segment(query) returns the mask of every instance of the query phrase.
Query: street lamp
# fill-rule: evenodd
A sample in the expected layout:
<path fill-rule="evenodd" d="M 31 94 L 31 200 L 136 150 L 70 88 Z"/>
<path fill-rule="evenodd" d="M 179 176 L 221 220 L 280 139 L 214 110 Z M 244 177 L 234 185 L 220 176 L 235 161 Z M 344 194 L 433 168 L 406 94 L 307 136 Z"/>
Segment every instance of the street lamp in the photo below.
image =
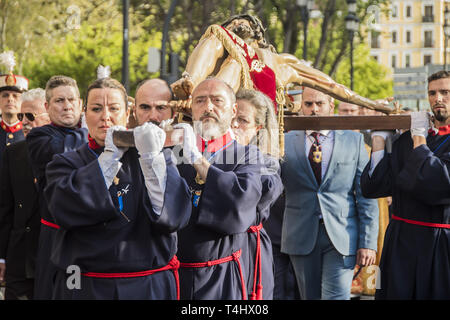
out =
<path fill-rule="evenodd" d="M 450 27 L 449 23 L 450 17 L 450 11 L 447 6 L 445 9 L 444 16 L 444 23 L 443 27 L 444 33 L 444 69 L 446 72 L 447 68 L 447 48 L 448 38 L 450 35 Z"/>
<path fill-rule="evenodd" d="M 170 76 L 167 71 L 166 53 L 166 49 L 168 38 L 168 33 L 171 19 L 174 13 L 176 5 L 177 5 L 177 0 L 172 0 L 170 5 L 169 10 L 165 18 L 163 29 L 162 41 L 161 48 L 161 66 L 160 77 L 165 80 L 171 83 L 174 81 L 169 81 Z"/>
<path fill-rule="evenodd" d="M 354 72 L 353 59 L 353 43 L 354 35 L 358 30 L 359 24 L 359 20 L 357 16 L 356 15 L 356 0 L 347 0 L 348 8 L 348 14 L 345 19 L 345 23 L 346 29 L 349 33 L 350 47 L 350 78 L 351 84 L 350 86 L 351 90 L 354 90 L 354 85 L 353 76 Z"/>
<path fill-rule="evenodd" d="M 300 7 L 300 11 L 303 23 L 303 31 L 304 35 L 303 44 L 303 60 L 307 61 L 307 36 L 308 30 L 309 16 L 309 12 L 312 8 L 314 4 L 314 0 L 297 0 L 296 2 L 299 7 Z"/>

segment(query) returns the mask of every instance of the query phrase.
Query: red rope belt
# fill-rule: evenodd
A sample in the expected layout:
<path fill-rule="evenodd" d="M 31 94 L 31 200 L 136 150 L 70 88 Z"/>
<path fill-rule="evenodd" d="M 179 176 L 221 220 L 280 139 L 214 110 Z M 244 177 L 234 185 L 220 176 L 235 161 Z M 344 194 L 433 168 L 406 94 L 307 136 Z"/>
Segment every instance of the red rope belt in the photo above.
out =
<path fill-rule="evenodd" d="M 245 286 L 242 269 L 239 259 L 241 255 L 242 251 L 240 248 L 239 250 L 235 252 L 231 255 L 220 259 L 207 261 L 208 262 L 188 263 L 180 263 L 180 267 L 183 268 L 196 268 L 209 267 L 220 264 L 232 261 L 236 262 L 238 266 L 240 275 L 242 292 L 242 299 L 245 300 L 246 298 L 246 291 Z"/>
<path fill-rule="evenodd" d="M 450 229 L 450 224 L 442 224 L 426 222 L 419 221 L 407 219 L 396 216 L 393 213 L 392 215 L 392 219 L 402 221 L 411 224 L 424 226 L 438 228 L 443 228 Z"/>
<path fill-rule="evenodd" d="M 88 272 L 82 273 L 82 275 L 87 277 L 102 278 L 124 278 L 139 277 L 151 275 L 155 273 L 170 270 L 172 270 L 175 278 L 177 294 L 177 300 L 180 300 L 180 290 L 179 277 L 178 270 L 180 266 L 180 263 L 175 254 L 167 265 L 161 268 L 149 270 L 140 271 L 136 272 L 120 273 L 110 273 Z"/>
<path fill-rule="evenodd" d="M 262 292 L 263 288 L 261 281 L 262 274 L 261 265 L 261 251 L 260 230 L 263 228 L 262 223 L 258 224 L 260 225 L 255 225 L 250 227 L 246 232 L 252 233 L 256 233 L 257 240 L 256 245 L 255 262 L 254 271 L 253 284 L 253 288 L 252 292 L 249 296 L 249 300 L 263 300 Z"/>
<path fill-rule="evenodd" d="M 55 229 L 59 229 L 61 227 L 59 226 L 58 225 L 51 222 L 45 220 L 41 218 L 41 223 L 45 225 Z"/>

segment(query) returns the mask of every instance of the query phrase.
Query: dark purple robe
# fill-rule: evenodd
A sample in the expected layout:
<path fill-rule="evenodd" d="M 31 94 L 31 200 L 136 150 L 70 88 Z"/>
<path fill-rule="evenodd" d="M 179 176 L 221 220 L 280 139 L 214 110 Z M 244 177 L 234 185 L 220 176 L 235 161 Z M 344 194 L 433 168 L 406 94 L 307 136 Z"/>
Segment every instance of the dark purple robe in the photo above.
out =
<path fill-rule="evenodd" d="M 80 128 L 71 129 L 50 124 L 41 127 L 37 127 L 32 129 L 26 138 L 31 165 L 38 189 L 39 212 L 42 219 L 43 219 L 51 224 L 55 224 L 48 210 L 47 202 L 43 191 L 46 185 L 46 166 L 52 160 L 54 155 L 74 150 L 87 142 L 87 130 Z M 56 229 L 47 225 L 42 224 L 40 232 L 36 263 L 35 287 L 34 296 L 35 299 L 50 299 L 52 295 L 53 281 L 56 270 L 50 260 L 53 239 Z"/>
<path fill-rule="evenodd" d="M 393 143 L 392 154 L 386 153 L 369 178 L 370 161 L 366 167 L 361 178 L 361 186 L 364 197 L 376 198 L 392 196 L 393 200 L 393 215 L 402 219 L 413 220 L 417 222 L 444 224 L 450 224 L 450 135 L 427 137 L 427 144 L 414 149 L 409 130 Z M 376 294 L 376 299 L 450 299 L 450 229 L 418 225 L 395 219 L 391 219 L 386 231 L 380 264 L 381 282 Z"/>
<path fill-rule="evenodd" d="M 131 148 L 121 157 L 122 166 L 117 175 L 118 184 L 114 183 L 107 189 L 97 158 L 101 150 L 94 151 L 85 144 L 78 150 L 56 156 L 47 168 L 47 185 L 45 192 L 51 213 L 56 223 L 61 226 L 55 236 L 52 259 L 58 270 L 53 298 L 58 299 L 176 299 L 177 295 L 175 278 L 172 270 L 163 271 L 144 276 L 99 278 L 84 276 L 83 273 L 130 273 L 158 269 L 167 266 L 177 251 L 177 230 L 187 224 L 191 211 L 189 190 L 185 180 L 181 178 L 176 167 L 171 160 L 171 150 L 165 150 L 167 170 L 166 191 L 164 197 L 164 204 L 160 216 L 154 212 L 145 185 L 136 148 Z M 66 284 L 66 269 L 72 265 L 78 266 L 82 272 L 80 289 L 69 289 Z"/>
<path fill-rule="evenodd" d="M 247 230 L 257 222 L 258 212 L 257 208 L 262 194 L 261 170 L 263 165 L 261 153 L 253 146 L 242 146 L 234 141 L 229 147 L 217 153 L 208 172 L 205 185 L 198 185 L 195 181 L 196 170 L 189 164 L 182 164 L 178 166 L 180 173 L 186 180 L 191 190 L 195 202 L 196 191 L 202 191 L 197 206 L 193 205 L 192 215 L 187 227 L 179 231 L 179 246 L 177 256 L 182 263 L 201 263 L 229 257 L 238 252 L 242 253 L 239 259 L 207 267 L 180 267 L 181 293 L 181 298 L 191 300 L 234 300 L 247 299 L 247 284 L 250 255 L 254 256 L 249 247 L 249 236 Z"/>

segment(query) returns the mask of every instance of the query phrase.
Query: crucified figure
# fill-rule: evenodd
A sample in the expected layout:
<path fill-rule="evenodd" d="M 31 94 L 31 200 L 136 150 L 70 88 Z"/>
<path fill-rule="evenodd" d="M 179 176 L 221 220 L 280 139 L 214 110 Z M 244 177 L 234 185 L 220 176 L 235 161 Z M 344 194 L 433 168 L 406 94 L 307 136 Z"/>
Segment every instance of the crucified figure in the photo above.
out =
<path fill-rule="evenodd" d="M 296 84 L 312 88 L 325 93 L 339 100 L 382 112 L 388 114 L 396 111 L 387 105 L 392 99 L 379 100 L 375 101 L 361 96 L 343 85 L 336 82 L 326 74 L 308 65 L 294 56 L 286 53 L 278 54 L 272 45 L 268 44 L 264 37 L 265 30 L 260 20 L 256 17 L 244 14 L 233 17 L 221 25 L 213 25 L 209 27 L 189 57 L 185 71 L 180 79 L 173 83 L 171 87 L 176 97 L 182 100 L 188 99 L 196 85 L 209 76 L 213 76 L 222 79 L 236 91 L 240 88 L 255 88 L 265 93 L 275 102 L 282 104 L 284 90 L 288 84 Z"/>

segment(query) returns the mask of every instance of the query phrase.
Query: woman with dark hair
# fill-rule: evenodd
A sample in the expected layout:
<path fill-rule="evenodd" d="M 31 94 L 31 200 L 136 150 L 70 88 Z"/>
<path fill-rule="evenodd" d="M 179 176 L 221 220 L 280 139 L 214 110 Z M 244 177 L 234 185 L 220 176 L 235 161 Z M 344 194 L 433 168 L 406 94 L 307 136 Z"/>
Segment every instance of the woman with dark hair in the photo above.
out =
<path fill-rule="evenodd" d="M 89 130 L 89 142 L 75 151 L 58 155 L 48 166 L 46 195 L 51 213 L 60 228 L 57 232 L 52 260 L 58 268 L 53 299 L 174 299 L 178 298 L 178 262 L 175 255 L 177 238 L 176 231 L 188 222 L 190 215 L 190 195 L 186 182 L 180 176 L 171 159 L 171 150 L 163 150 L 165 131 L 149 122 L 134 129 L 135 148 L 119 148 L 114 145 L 112 135 L 113 130 L 125 130 L 128 113 L 126 91 L 118 81 L 109 78 L 95 80 L 88 88 L 85 109 L 86 122 Z M 78 278 L 76 273 L 68 278 L 67 270 L 78 270 Z M 166 185 L 170 185 L 170 192 L 166 192 Z"/>

